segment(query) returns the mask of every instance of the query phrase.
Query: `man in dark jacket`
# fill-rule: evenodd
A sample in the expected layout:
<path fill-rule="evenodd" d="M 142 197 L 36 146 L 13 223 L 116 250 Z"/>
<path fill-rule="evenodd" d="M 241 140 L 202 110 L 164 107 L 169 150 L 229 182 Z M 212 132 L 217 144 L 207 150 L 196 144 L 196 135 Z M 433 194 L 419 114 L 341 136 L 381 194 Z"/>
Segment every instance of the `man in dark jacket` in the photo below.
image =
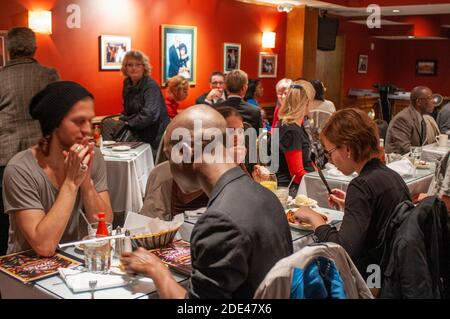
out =
<path fill-rule="evenodd" d="M 244 95 L 245 96 L 248 86 L 248 75 L 244 71 L 236 69 L 228 73 L 225 80 L 226 89 L 228 93 L 228 97 L 226 101 L 212 105 L 216 108 L 222 106 L 230 106 L 236 109 L 241 115 L 245 121 L 258 131 L 262 126 L 262 119 L 260 109 L 256 106 L 248 103 L 243 100 Z"/>
<path fill-rule="evenodd" d="M 211 74 L 210 79 L 210 90 L 202 95 L 196 99 L 196 104 L 204 104 L 213 105 L 225 101 L 227 97 L 227 93 L 225 90 L 225 78 L 223 72 L 216 71 Z"/>
<path fill-rule="evenodd" d="M 164 142 L 164 151 L 169 159 L 170 167 L 173 177 L 182 192 L 191 193 L 202 189 L 210 198 L 206 212 L 199 218 L 191 233 L 191 257 L 193 270 L 190 279 L 191 284 L 188 290 L 179 285 L 158 257 L 141 248 L 131 254 L 127 252 L 121 260 L 127 271 L 144 274 L 152 278 L 161 298 L 252 298 L 262 280 L 275 263 L 293 252 L 292 239 L 283 207 L 274 194 L 251 179 L 234 163 L 232 158 L 216 158 L 232 153 L 224 138 L 227 125 L 224 119 L 217 111 L 206 105 L 196 105 L 181 113 L 169 124 Z M 206 151 L 211 145 L 215 151 L 214 162 Z M 201 136 L 201 141 L 192 142 L 194 135 Z M 217 134 L 213 138 L 205 132 L 212 132 L 213 128 Z M 206 147 L 197 150 L 198 145 Z M 196 124 L 201 120 L 201 128 Z M 176 139 L 172 140 L 172 134 Z"/>

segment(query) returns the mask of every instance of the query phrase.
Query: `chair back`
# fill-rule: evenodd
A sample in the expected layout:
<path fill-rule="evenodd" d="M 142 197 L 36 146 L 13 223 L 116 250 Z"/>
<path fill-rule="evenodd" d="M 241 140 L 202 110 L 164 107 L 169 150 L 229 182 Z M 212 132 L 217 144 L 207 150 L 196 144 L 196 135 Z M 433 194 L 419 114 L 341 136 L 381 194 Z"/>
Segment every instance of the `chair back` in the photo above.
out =
<path fill-rule="evenodd" d="M 331 117 L 332 113 L 327 111 L 316 109 L 318 110 L 313 110 L 308 113 L 308 117 L 310 120 L 311 126 L 315 128 L 320 132 L 321 130 L 324 126 L 327 120 Z"/>
<path fill-rule="evenodd" d="M 107 140 L 114 140 L 113 134 L 116 127 L 118 123 L 120 116 L 120 114 L 116 114 L 105 117 L 101 120 L 100 126 L 102 138 L 104 141 Z"/>

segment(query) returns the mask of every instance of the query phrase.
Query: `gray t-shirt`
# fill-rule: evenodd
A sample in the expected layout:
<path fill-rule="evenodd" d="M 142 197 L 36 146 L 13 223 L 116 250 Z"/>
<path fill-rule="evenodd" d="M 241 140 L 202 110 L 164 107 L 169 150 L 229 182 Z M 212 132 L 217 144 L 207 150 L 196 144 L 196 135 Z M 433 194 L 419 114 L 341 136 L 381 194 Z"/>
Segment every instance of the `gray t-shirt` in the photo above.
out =
<path fill-rule="evenodd" d="M 36 159 L 33 154 L 31 148 L 17 154 L 11 159 L 6 168 L 3 181 L 3 194 L 5 213 L 9 214 L 10 226 L 9 231 L 8 254 L 25 250 L 31 248 L 27 241 L 18 228 L 13 217 L 14 212 L 29 209 L 37 209 L 42 210 L 46 213 L 50 210 L 57 198 L 59 191 L 50 181 L 47 175 L 38 164 Z M 60 241 L 61 243 L 73 241 L 79 239 L 79 224 L 80 210 L 84 209 L 79 191 L 78 193 L 71 216 L 67 224 L 66 229 Z M 91 172 L 91 177 L 94 183 L 97 192 L 103 192 L 108 190 L 106 172 L 106 166 L 101 152 L 97 149 L 95 149 L 93 166 Z M 87 227 L 87 225 L 81 225 L 81 227 Z"/>

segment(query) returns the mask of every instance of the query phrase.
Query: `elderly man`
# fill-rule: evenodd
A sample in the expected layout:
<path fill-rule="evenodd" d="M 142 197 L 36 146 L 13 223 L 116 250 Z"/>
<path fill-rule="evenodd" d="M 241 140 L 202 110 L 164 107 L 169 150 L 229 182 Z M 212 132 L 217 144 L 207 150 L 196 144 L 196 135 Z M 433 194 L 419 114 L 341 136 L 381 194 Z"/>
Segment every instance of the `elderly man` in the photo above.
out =
<path fill-rule="evenodd" d="M 225 81 L 226 89 L 228 93 L 228 98 L 223 102 L 214 105 L 215 108 L 223 106 L 230 106 L 236 109 L 241 115 L 245 121 L 258 131 L 258 129 L 262 127 L 262 119 L 260 110 L 257 106 L 247 103 L 243 99 L 247 91 L 248 85 L 248 77 L 247 73 L 241 70 L 236 69 L 230 72 L 226 76 Z"/>
<path fill-rule="evenodd" d="M 391 121 L 387 131 L 386 138 L 385 151 L 388 153 L 393 153 L 404 154 L 410 151 L 410 146 L 421 146 L 427 143 L 427 136 L 426 123 L 422 115 L 430 114 L 434 110 L 434 105 L 432 102 L 432 91 L 428 87 L 418 86 L 411 91 L 410 100 L 410 105 L 397 114 Z"/>
<path fill-rule="evenodd" d="M 225 90 L 225 81 L 224 74 L 218 71 L 214 71 L 210 76 L 210 91 L 202 95 L 196 99 L 196 104 L 204 104 L 213 105 L 225 101 L 227 97 L 227 94 Z"/>
<path fill-rule="evenodd" d="M 9 31 L 6 38 L 6 45 L 10 58 L 5 67 L 0 70 L 0 181 L 0 193 L 4 170 L 9 160 L 17 153 L 35 144 L 41 136 L 38 122 L 32 119 L 28 112 L 28 106 L 31 98 L 48 84 L 59 79 L 57 70 L 40 65 L 33 57 L 36 50 L 36 41 L 34 32 L 30 29 L 25 27 L 16 27 Z M 2 197 L 0 195 L 0 255 L 6 254 L 8 235 L 8 216 L 4 214 Z"/>
<path fill-rule="evenodd" d="M 30 103 L 30 113 L 33 118 L 39 120 L 43 137 L 38 144 L 15 155 L 5 169 L 3 194 L 5 203 L 5 212 L 9 214 L 10 220 L 8 254 L 31 248 L 41 256 L 53 256 L 59 242 L 67 242 L 79 239 L 79 222 L 80 212 L 84 210 L 89 221 L 93 222 L 97 221 L 97 212 L 104 212 L 107 221 L 112 221 L 112 213 L 109 196 L 107 191 L 106 168 L 102 155 L 89 141 L 91 130 L 91 121 L 95 114 L 92 94 L 79 84 L 68 81 L 60 81 L 51 84 L 34 96 Z M 88 225 L 82 225 L 86 231 Z"/>
<path fill-rule="evenodd" d="M 280 203 L 273 193 L 251 180 L 230 158 L 211 160 L 206 151 L 211 145 L 217 155 L 233 154 L 232 150 L 226 148 L 225 138 L 226 122 L 218 112 L 205 105 L 196 105 L 178 115 L 169 125 L 164 142 L 164 149 L 169 158 L 171 172 L 180 189 L 185 193 L 192 193 L 201 189 L 207 194 L 210 199 L 206 212 L 199 218 L 193 229 L 191 237 L 191 257 L 193 270 L 190 280 L 191 284 L 188 292 L 176 282 L 170 272 L 156 256 L 141 248 L 133 253 L 125 253 L 121 261 L 128 271 L 143 274 L 152 278 L 161 298 L 251 298 L 266 274 L 277 261 L 293 253 L 292 241 L 285 214 Z M 195 129 L 195 136 L 201 136 L 201 140 L 194 143 L 180 139 L 181 130 L 187 130 L 192 141 Z M 218 138 L 212 138 L 210 134 L 213 128 L 220 133 Z M 193 124 L 195 120 L 201 121 L 201 126 Z M 204 146 L 204 151 L 195 149 Z"/>

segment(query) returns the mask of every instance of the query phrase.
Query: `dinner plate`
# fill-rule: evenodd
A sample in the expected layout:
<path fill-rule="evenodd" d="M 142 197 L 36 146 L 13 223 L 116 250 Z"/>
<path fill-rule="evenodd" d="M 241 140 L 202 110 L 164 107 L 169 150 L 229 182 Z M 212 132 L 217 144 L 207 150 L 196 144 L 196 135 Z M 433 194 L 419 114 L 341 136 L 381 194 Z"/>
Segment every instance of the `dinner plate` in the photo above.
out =
<path fill-rule="evenodd" d="M 108 146 L 116 144 L 116 142 L 114 141 L 104 141 L 102 142 L 104 146 Z"/>
<path fill-rule="evenodd" d="M 303 230 L 314 230 L 313 226 L 311 224 L 303 223 L 292 223 L 288 221 L 289 226 L 296 229 Z M 317 213 L 327 217 L 327 219 L 326 223 L 329 224 L 332 222 L 331 218 L 326 214 L 319 212 L 316 211 Z M 285 210 L 286 215 L 288 211 L 293 209 L 289 209 Z"/>
<path fill-rule="evenodd" d="M 112 147 L 112 151 L 127 151 L 131 150 L 131 147 L 126 145 L 119 145 L 121 146 L 116 146 Z"/>
<path fill-rule="evenodd" d="M 125 275 L 128 274 L 119 267 L 120 261 L 119 259 L 113 259 L 113 260 L 110 267 L 110 272 L 114 274 L 121 275 Z"/>

